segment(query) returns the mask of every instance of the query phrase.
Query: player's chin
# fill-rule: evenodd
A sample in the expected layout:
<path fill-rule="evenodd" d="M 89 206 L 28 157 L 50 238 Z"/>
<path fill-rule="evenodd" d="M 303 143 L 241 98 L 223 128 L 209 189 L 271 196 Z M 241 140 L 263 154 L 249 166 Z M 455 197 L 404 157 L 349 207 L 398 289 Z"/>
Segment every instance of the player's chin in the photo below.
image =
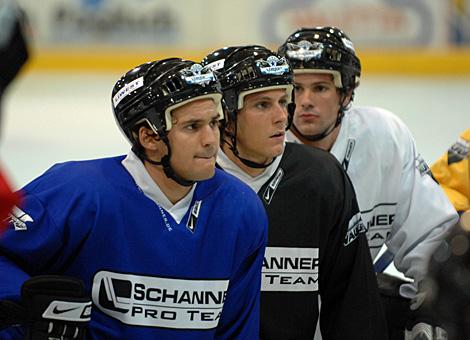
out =
<path fill-rule="evenodd" d="M 195 162 L 193 168 L 192 174 L 191 175 L 192 179 L 196 181 L 205 180 L 210 178 L 214 176 L 215 172 L 215 165 L 216 161 L 215 157 L 211 157 L 209 158 L 195 158 Z"/>
<path fill-rule="evenodd" d="M 200 181 L 207 180 L 213 177 L 215 173 L 215 166 L 214 168 L 206 170 L 207 171 L 200 171 L 196 173 L 193 174 L 193 176 L 192 180 L 195 181 Z"/>
<path fill-rule="evenodd" d="M 269 156 L 271 158 L 277 157 L 283 153 L 285 145 L 284 141 L 280 142 L 273 143 L 270 147 L 268 147 L 264 150 L 269 150 L 269 154 L 266 156 Z"/>
<path fill-rule="evenodd" d="M 317 134 L 318 126 L 319 125 L 315 122 L 307 122 L 300 120 L 302 121 L 296 122 L 295 121 L 295 126 L 299 132 L 305 135 L 312 135 Z"/>

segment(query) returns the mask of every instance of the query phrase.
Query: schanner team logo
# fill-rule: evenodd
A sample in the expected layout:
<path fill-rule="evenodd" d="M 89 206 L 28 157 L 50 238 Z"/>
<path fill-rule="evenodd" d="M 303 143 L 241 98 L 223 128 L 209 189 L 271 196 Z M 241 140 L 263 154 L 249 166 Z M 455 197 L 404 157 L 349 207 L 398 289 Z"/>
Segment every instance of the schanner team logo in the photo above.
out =
<path fill-rule="evenodd" d="M 265 253 L 262 270 L 262 291 L 274 291 L 295 292 L 318 291 L 319 269 L 319 248 L 298 248 L 276 247 L 267 247 Z"/>
<path fill-rule="evenodd" d="M 367 232 L 367 228 L 365 224 L 363 223 L 361 214 L 360 212 L 356 214 L 350 219 L 348 226 L 348 230 L 345 237 L 344 244 L 346 246 L 353 242 L 359 235 L 359 234 Z"/>
<path fill-rule="evenodd" d="M 217 327 L 226 297 L 229 281 L 225 279 L 202 280 L 192 279 L 173 279 L 167 278 L 116 273 L 107 271 L 100 271 L 95 276 L 93 282 L 92 296 L 93 302 L 102 312 L 128 325 L 182 329 L 212 329 Z"/>
<path fill-rule="evenodd" d="M 391 232 L 392 225 L 395 219 L 395 215 L 397 203 L 395 202 L 388 203 L 384 202 L 375 205 L 369 209 L 361 211 L 362 220 L 367 230 L 367 238 L 372 257 L 375 258 L 375 257 L 384 243 L 388 238 Z"/>

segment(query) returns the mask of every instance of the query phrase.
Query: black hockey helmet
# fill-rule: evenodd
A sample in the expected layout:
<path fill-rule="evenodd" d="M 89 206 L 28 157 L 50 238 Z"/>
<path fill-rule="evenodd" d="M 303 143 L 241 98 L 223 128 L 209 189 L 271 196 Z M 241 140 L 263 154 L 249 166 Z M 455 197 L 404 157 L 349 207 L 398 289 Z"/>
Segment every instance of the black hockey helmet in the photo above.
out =
<path fill-rule="evenodd" d="M 207 98 L 212 99 L 218 104 L 219 120 L 224 118 L 221 102 L 222 95 L 219 84 L 212 71 L 195 62 L 176 58 L 170 58 L 162 60 L 149 62 L 136 67 L 129 71 L 117 81 L 112 91 L 112 106 L 117 123 L 132 145 L 132 149 L 141 159 L 157 165 L 162 165 L 166 175 L 182 185 L 188 186 L 192 184 L 191 180 L 184 179 L 175 173 L 170 164 L 171 148 L 167 135 L 168 131 L 172 128 L 172 122 L 171 111 L 193 101 Z M 137 129 L 143 123 L 147 124 L 160 139 L 167 145 L 168 153 L 159 161 L 149 159 L 140 144 Z"/>
<path fill-rule="evenodd" d="M 227 56 L 235 50 L 240 48 L 243 46 L 227 46 L 222 48 L 221 48 L 214 51 L 206 56 L 201 62 L 203 66 L 207 67 L 213 71 L 221 71 L 224 67 L 224 63 Z"/>
<path fill-rule="evenodd" d="M 224 59 L 224 66 L 217 75 L 221 84 L 225 104 L 229 114 L 234 114 L 243 107 L 243 101 L 245 96 L 252 93 L 274 89 L 285 89 L 289 97 L 289 102 L 292 102 L 293 78 L 292 70 L 286 59 L 280 56 L 276 53 L 262 46 L 252 45 L 234 48 Z"/>
<path fill-rule="evenodd" d="M 181 106 L 198 99 L 210 98 L 219 104 L 218 110 L 220 114 L 220 120 L 224 117 L 220 102 L 222 96 L 219 84 L 211 70 L 191 61 L 178 58 L 169 58 L 164 60 L 148 62 L 134 68 L 121 77 L 116 83 L 112 91 L 112 104 L 115 117 L 118 124 L 133 146 L 138 142 L 137 136 L 133 134 L 134 128 L 145 121 L 153 131 L 161 137 L 165 136 L 172 126 L 171 111 Z"/>
<path fill-rule="evenodd" d="M 295 108 L 293 101 L 293 75 L 292 70 L 286 59 L 280 56 L 274 52 L 262 46 L 254 45 L 247 46 L 235 46 L 227 47 L 217 50 L 210 54 L 204 59 L 203 63 L 213 68 L 221 84 L 223 95 L 223 102 L 231 122 L 235 123 L 235 131 L 231 132 L 225 131 L 231 140 L 231 143 L 225 141 L 236 157 L 237 157 L 246 165 L 253 168 L 264 168 L 268 166 L 272 163 L 262 164 L 240 157 L 237 148 L 237 114 L 239 110 L 243 108 L 245 96 L 253 93 L 277 89 L 285 89 L 288 96 L 288 122 L 287 129 L 292 119 Z"/>
<path fill-rule="evenodd" d="M 333 75 L 336 87 L 343 89 L 343 91 L 353 90 L 359 85 L 361 70 L 361 63 L 355 52 L 353 44 L 346 34 L 341 30 L 335 27 L 325 26 L 326 27 L 302 28 L 291 34 L 284 43 L 278 48 L 278 53 L 288 59 L 295 73 L 328 73 Z"/>

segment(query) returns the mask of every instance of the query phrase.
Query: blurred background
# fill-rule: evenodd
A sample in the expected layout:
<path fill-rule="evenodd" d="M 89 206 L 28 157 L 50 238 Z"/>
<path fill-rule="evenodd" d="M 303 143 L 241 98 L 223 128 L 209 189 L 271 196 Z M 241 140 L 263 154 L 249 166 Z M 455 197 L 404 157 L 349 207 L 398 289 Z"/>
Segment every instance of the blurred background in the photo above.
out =
<path fill-rule="evenodd" d="M 241 0 L 233 1 L 199 0 L 17 0 L 29 18 L 31 58 L 18 77 L 5 93 L 0 141 L 0 160 L 16 189 L 39 175 L 53 164 L 62 161 L 103 157 L 126 153 L 129 147 L 116 125 L 112 114 L 110 93 L 115 81 L 130 68 L 146 61 L 175 56 L 198 60 L 213 50 L 226 45 L 261 44 L 276 49 L 290 33 L 302 26 L 334 25 L 343 29 L 353 41 L 363 66 L 361 84 L 356 92 L 355 105 L 381 106 L 392 111 L 404 120 L 414 135 L 419 149 L 428 163 L 433 163 L 457 138 L 461 131 L 470 127 L 470 0 Z"/>

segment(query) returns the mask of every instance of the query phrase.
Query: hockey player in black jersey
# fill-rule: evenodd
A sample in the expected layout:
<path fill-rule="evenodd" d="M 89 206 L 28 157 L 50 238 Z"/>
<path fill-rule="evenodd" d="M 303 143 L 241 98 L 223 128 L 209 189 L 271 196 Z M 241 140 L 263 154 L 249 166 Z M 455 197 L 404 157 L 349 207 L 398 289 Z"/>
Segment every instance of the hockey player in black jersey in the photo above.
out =
<path fill-rule="evenodd" d="M 288 112 L 292 113 L 292 72 L 286 60 L 275 53 L 261 46 L 221 48 L 205 58 L 202 62 L 217 71 L 222 88 L 228 121 L 222 146 L 222 152 L 218 152 L 217 163 L 221 168 L 242 180 L 258 193 L 267 210 L 269 219 L 268 245 L 263 263 L 261 305 L 261 329 L 260 338 L 272 340 L 281 339 L 313 339 L 319 316 L 321 331 L 325 340 L 337 339 L 380 340 L 387 338 L 386 326 L 366 238 L 365 232 L 351 183 L 338 162 L 327 152 L 285 142 L 285 130 L 288 124 Z"/>

